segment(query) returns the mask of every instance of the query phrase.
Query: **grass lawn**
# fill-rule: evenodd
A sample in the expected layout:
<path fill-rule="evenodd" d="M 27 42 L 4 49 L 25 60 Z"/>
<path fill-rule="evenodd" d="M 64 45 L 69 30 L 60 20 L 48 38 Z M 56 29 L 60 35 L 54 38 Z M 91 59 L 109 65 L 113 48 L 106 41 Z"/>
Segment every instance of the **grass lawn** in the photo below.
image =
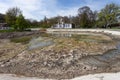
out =
<path fill-rule="evenodd" d="M 8 30 L 0 30 L 0 33 L 10 32 L 14 32 L 16 30 L 10 29 Z"/>
<path fill-rule="evenodd" d="M 16 43 L 20 43 L 25 44 L 29 43 L 29 41 L 34 37 L 32 36 L 24 36 L 22 37 L 17 38 L 13 38 L 9 41 Z"/>

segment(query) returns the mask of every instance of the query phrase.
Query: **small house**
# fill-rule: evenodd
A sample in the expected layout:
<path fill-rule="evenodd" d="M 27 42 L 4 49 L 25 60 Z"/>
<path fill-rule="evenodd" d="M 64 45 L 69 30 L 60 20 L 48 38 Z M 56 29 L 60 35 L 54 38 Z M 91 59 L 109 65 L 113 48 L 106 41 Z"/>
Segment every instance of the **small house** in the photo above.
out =
<path fill-rule="evenodd" d="M 75 28 L 75 25 L 72 23 L 64 23 L 62 19 L 62 17 L 58 22 L 58 23 L 53 25 L 51 28 L 60 29 L 70 29 Z"/>
<path fill-rule="evenodd" d="M 6 24 L 8 23 L 0 23 L 0 30 L 7 30 L 11 28 Z"/>

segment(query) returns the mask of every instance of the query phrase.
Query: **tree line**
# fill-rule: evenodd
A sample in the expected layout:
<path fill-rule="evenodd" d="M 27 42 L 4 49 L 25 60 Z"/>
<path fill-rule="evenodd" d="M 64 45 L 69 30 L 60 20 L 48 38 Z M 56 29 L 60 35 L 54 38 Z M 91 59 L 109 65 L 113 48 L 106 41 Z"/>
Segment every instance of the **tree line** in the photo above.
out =
<path fill-rule="evenodd" d="M 25 19 L 23 15 L 21 10 L 20 9 L 16 7 L 8 9 L 6 13 L 7 14 L 0 14 L 0 23 L 6 22 L 9 26 L 16 30 L 20 30 L 21 31 L 27 29 L 25 28 L 38 27 L 45 28 L 49 28 L 53 25 L 58 23 L 58 20 L 62 17 L 63 21 L 66 23 L 72 23 L 76 25 L 76 28 L 110 28 L 116 26 L 120 26 L 120 23 L 118 21 L 120 18 L 120 6 L 114 3 L 110 3 L 112 4 L 107 4 L 104 8 L 99 11 L 94 11 L 89 8 L 91 7 L 85 6 L 84 6 L 78 9 L 78 15 L 74 16 L 55 16 L 57 17 L 48 18 L 45 16 L 43 20 L 39 21 L 30 19 Z"/>

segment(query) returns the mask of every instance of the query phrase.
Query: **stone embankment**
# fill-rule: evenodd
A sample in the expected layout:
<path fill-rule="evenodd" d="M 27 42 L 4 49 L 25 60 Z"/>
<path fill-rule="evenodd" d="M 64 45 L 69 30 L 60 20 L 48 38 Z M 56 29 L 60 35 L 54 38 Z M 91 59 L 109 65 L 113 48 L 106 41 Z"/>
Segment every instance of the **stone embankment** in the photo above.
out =
<path fill-rule="evenodd" d="M 120 31 L 116 31 L 107 29 L 47 29 L 47 32 L 92 32 L 105 33 L 113 35 L 120 35 Z"/>

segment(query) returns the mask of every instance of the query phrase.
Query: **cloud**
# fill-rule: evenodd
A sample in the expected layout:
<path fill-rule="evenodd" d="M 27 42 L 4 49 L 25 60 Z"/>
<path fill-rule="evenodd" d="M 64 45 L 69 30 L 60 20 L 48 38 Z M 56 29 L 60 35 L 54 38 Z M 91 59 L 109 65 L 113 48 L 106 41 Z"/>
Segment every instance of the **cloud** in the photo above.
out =
<path fill-rule="evenodd" d="M 43 12 L 45 5 L 45 4 L 44 0 L 6 0 L 4 1 L 0 1 L 0 6 L 1 10 L 0 11 L 1 13 L 5 13 L 7 10 L 8 9 L 12 7 L 19 7 L 23 12 L 24 16 L 26 16 L 26 18 L 37 18 L 35 14 L 38 10 L 39 13 L 39 11 Z"/>
<path fill-rule="evenodd" d="M 73 15 L 77 14 L 74 12 L 78 9 L 75 7 L 71 8 L 67 8 L 63 9 L 59 6 L 58 5 L 57 0 L 6 0 L 4 1 L 0 1 L 0 9 L 1 7 L 0 13 L 5 13 L 7 10 L 8 9 L 12 7 L 18 7 L 22 10 L 25 17 L 27 18 L 31 18 L 39 20 L 43 18 L 45 16 L 49 17 L 48 18 L 59 15 L 65 16 L 69 15 Z"/>
<path fill-rule="evenodd" d="M 76 0 L 77 3 L 69 3 L 69 0 L 62 4 L 59 4 L 58 0 L 0 0 L 0 13 L 5 13 L 7 10 L 8 9 L 12 7 L 18 7 L 23 11 L 23 15 L 27 18 L 30 18 L 40 20 L 44 18 L 44 16 L 49 17 L 47 18 L 53 17 L 58 15 L 67 16 L 72 15 L 76 15 L 77 13 L 78 8 L 79 8 L 86 5 L 89 6 L 91 6 L 89 7 L 93 10 L 99 10 L 103 7 L 104 7 L 105 4 L 113 1 L 114 0 L 83 0 L 85 1 L 81 0 Z M 77 4 L 73 6 L 68 6 L 65 4 Z M 116 2 L 119 2 L 119 0 L 116 0 Z M 102 2 L 104 1 L 104 3 Z"/>

